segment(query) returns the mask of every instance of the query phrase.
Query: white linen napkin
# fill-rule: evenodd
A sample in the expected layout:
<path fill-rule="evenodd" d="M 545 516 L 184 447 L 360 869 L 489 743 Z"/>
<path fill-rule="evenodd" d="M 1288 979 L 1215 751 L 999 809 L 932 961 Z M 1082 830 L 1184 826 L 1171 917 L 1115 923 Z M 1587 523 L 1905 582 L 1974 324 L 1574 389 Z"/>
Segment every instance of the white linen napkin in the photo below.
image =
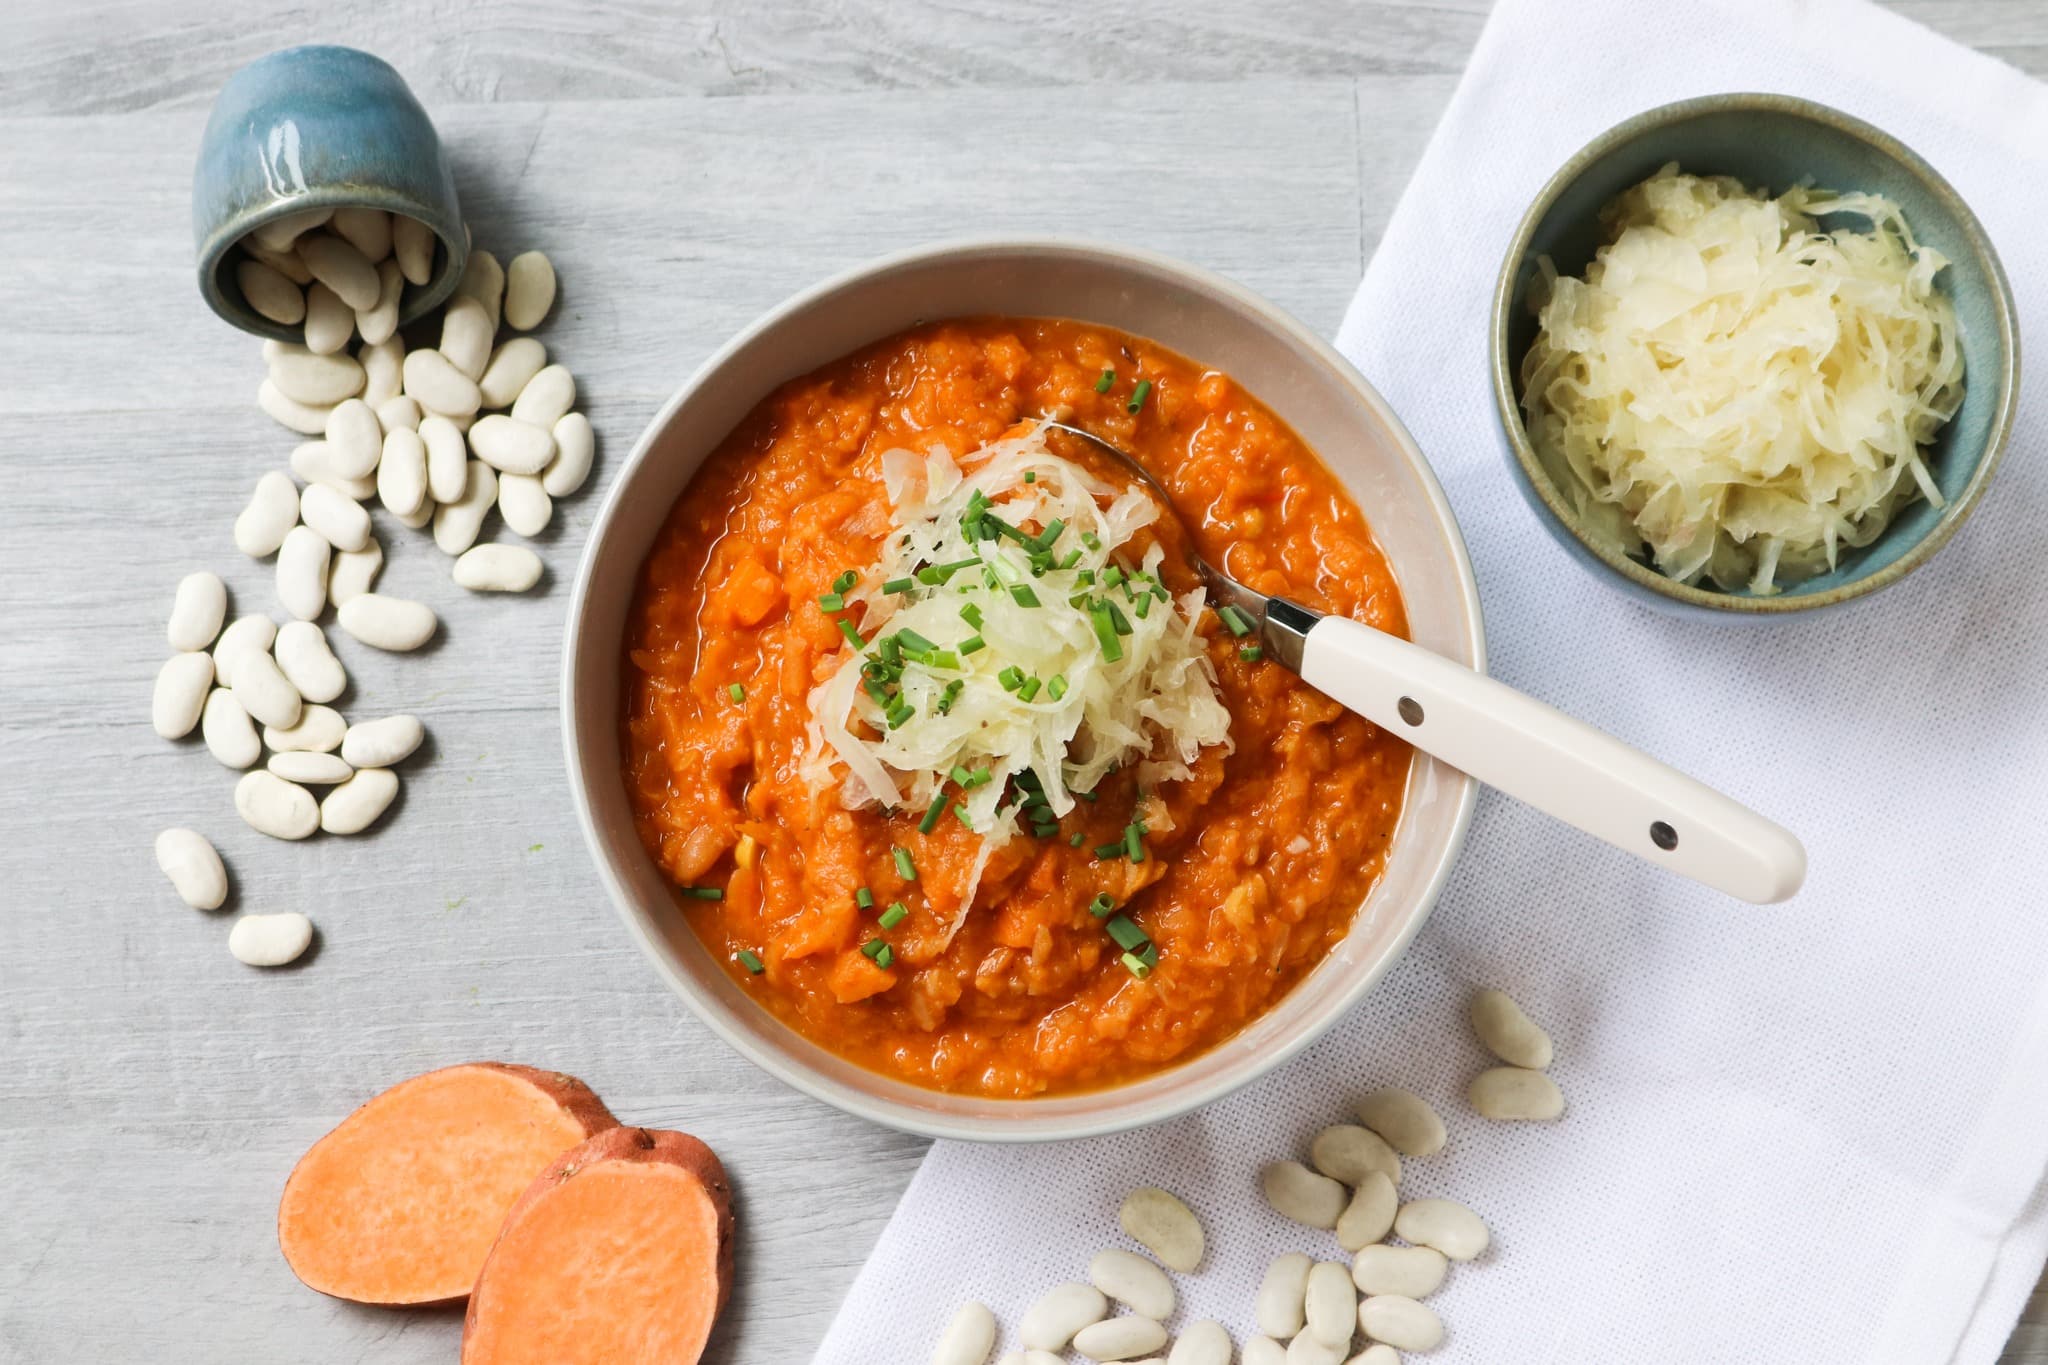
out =
<path fill-rule="evenodd" d="M 1171 1325 L 1214 1316 L 1244 1338 L 1263 1266 L 1286 1249 L 1337 1256 L 1333 1240 L 1282 1222 L 1257 1196 L 1259 1164 L 1296 1154 L 1363 1089 L 1395 1082 L 1423 1092 L 1451 1125 L 1445 1152 L 1407 1163 L 1403 1197 L 1455 1196 L 1490 1222 L 1495 1245 L 1430 1299 L 1449 1329 L 1436 1363 L 1992 1362 L 2048 1255 L 2048 740 L 2047 393 L 2027 393 L 2003 469 L 1970 523 L 1930 565 L 1863 603 L 1809 619 L 1736 627 L 1662 617 L 1595 583 L 1546 537 L 1505 473 L 1485 374 L 1488 297 L 1512 227 L 1549 174 L 1590 137 L 1665 101 L 1723 90 L 1777 90 L 1819 99 L 1886 128 L 1927 157 L 1973 205 L 2005 259 L 2027 337 L 2048 338 L 2048 88 L 1860 0 L 1502 0 L 1368 270 L 1338 343 L 1400 412 L 1443 478 L 1477 563 L 1496 675 L 1643 746 L 1788 823 L 1808 842 L 1812 876 L 1794 902 L 1758 909 L 1694 889 L 1492 794 L 1482 798 L 1466 852 L 1430 922 L 1373 996 L 1324 1041 L 1266 1081 L 1184 1120 L 1114 1138 L 1035 1149 L 936 1144 L 816 1356 L 827 1365 L 918 1365 L 960 1300 L 987 1301 L 1003 1324 L 1002 1351 L 1031 1299 L 1122 1239 L 1114 1212 L 1128 1188 L 1154 1182 L 1181 1192 L 1203 1217 L 1210 1249 Z M 1461 1092 L 1485 1061 L 1462 1020 L 1468 994 L 1488 984 L 1509 990 L 1553 1033 L 1568 1115 L 1556 1126 L 1494 1126 L 1470 1113 Z"/>

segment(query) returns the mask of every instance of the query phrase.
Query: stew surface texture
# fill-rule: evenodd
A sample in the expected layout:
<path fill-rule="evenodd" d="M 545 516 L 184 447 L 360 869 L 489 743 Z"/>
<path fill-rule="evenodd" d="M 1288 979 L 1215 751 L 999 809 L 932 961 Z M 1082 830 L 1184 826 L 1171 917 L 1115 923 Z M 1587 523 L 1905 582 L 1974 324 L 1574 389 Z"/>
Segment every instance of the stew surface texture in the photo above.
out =
<path fill-rule="evenodd" d="M 1396 582 L 1358 506 L 1298 436 L 1228 377 L 1147 340 L 1063 319 L 980 318 L 939 323 L 898 335 L 780 387 L 719 446 L 678 501 L 643 569 L 627 627 L 623 745 L 639 836 L 682 894 L 679 911 L 747 993 L 806 1038 L 862 1066 L 923 1086 L 1002 1098 L 1111 1086 L 1161 1069 L 1220 1042 L 1271 1007 L 1342 938 L 1383 866 L 1409 769 L 1410 749 L 1266 660 L 1250 661 L 1211 610 L 1200 621 L 1231 718 L 1232 749 L 1205 748 L 1192 777 L 1141 797 L 1129 772 L 1113 775 L 1047 839 L 1020 834 L 992 856 L 962 928 L 946 940 L 980 838 L 950 818 L 921 834 L 919 810 L 845 809 L 838 790 L 815 792 L 802 777 L 810 690 L 842 661 L 846 641 L 817 600 L 844 570 L 869 565 L 890 522 L 879 457 L 894 447 L 968 454 L 1019 423 L 1053 412 L 1136 455 L 1169 489 L 1199 550 L 1249 586 L 1406 635 Z M 1088 904 L 1104 891 L 1151 937 L 1159 963 L 1146 980 L 1134 978 Z M 1141 798 L 1156 812 L 1144 862 L 1097 859 L 1096 846 L 1119 840 Z M 859 950 L 883 908 L 901 900 L 910 914 L 886 933 L 894 958 L 886 968 Z M 1195 581 L 1170 553 L 1167 581 L 1178 593 Z M 915 880 L 901 876 L 894 849 L 913 854 Z"/>

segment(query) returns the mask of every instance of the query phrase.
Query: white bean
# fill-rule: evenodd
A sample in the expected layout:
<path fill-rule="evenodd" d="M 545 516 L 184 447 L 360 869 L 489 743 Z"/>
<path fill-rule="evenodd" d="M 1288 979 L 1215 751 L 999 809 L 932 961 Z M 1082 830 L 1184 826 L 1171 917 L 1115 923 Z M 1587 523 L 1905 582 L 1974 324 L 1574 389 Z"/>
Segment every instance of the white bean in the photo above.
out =
<path fill-rule="evenodd" d="M 286 729 L 297 723 L 302 709 L 302 697 L 270 654 L 252 652 L 237 660 L 232 690 L 234 698 L 254 721 Z"/>
<path fill-rule="evenodd" d="M 1454 1261 L 1470 1261 L 1484 1252 L 1490 1239 L 1483 1221 L 1470 1208 L 1451 1200 L 1438 1198 L 1413 1201 L 1402 1206 L 1396 1217 L 1394 1230 L 1404 1241 L 1435 1249 Z"/>
<path fill-rule="evenodd" d="M 1340 1124 L 1325 1128 L 1313 1139 L 1310 1152 L 1311 1164 L 1323 1174 L 1355 1187 L 1371 1172 L 1380 1171 L 1396 1184 L 1400 1181 L 1401 1169 L 1399 1158 L 1383 1138 L 1368 1129 L 1356 1125 Z"/>
<path fill-rule="evenodd" d="M 316 531 L 301 524 L 288 533 L 277 557 L 276 574 L 279 599 L 291 615 L 302 620 L 316 620 L 326 604 L 326 579 L 331 553 L 330 541 Z"/>
<path fill-rule="evenodd" d="M 311 407 L 332 406 L 361 392 L 366 379 L 360 361 L 346 354 L 317 354 L 300 346 L 287 346 L 269 364 L 268 377 L 281 393 L 296 402 Z"/>
<path fill-rule="evenodd" d="M 261 967 L 283 966 L 297 959 L 311 945 L 312 925 L 306 916 L 296 911 L 272 914 L 252 914 L 239 917 L 229 934 L 229 950 L 236 959 L 246 965 Z"/>
<path fill-rule="evenodd" d="M 190 829 L 172 828 L 161 832 L 154 842 L 156 861 L 183 902 L 193 909 L 217 910 L 225 901 L 228 888 L 226 871 L 217 851 L 203 836 Z"/>
<path fill-rule="evenodd" d="M 266 652 L 271 648 L 278 627 L 267 616 L 251 615 L 239 618 L 228 626 L 214 646 L 213 655 L 215 676 L 222 687 L 231 687 L 235 661 L 244 651 Z"/>
<path fill-rule="evenodd" d="M 326 484 L 357 502 L 375 493 L 374 478 L 369 475 L 352 475 L 344 473 L 331 446 L 324 439 L 301 442 L 293 448 L 289 461 L 292 472 L 308 483 Z"/>
<path fill-rule="evenodd" d="M 1402 1365 L 1400 1356 L 1392 1347 L 1382 1343 L 1375 1343 L 1346 1362 L 1346 1365 Z"/>
<path fill-rule="evenodd" d="M 261 740 L 246 710 L 230 690 L 216 687 L 205 700 L 200 726 L 202 738 L 210 754 L 224 766 L 234 770 L 247 769 L 261 758 Z"/>
<path fill-rule="evenodd" d="M 289 530 L 298 522 L 298 491 L 289 475 L 274 469 L 258 479 L 247 504 L 234 523 L 234 538 L 237 548 L 249 556 L 260 559 L 276 552 Z"/>
<path fill-rule="evenodd" d="M 333 653 L 324 633 L 318 625 L 309 621 L 294 621 L 285 624 L 279 631 L 274 644 L 274 656 L 284 677 L 306 702 L 325 703 L 337 698 L 348 685 L 345 670 Z"/>
<path fill-rule="evenodd" d="M 392 226 L 394 255 L 406 280 L 415 285 L 426 285 L 431 278 L 436 242 L 432 229 L 424 223 L 405 215 L 394 215 Z"/>
<path fill-rule="evenodd" d="M 434 516 L 434 536 L 437 546 L 446 554 L 458 556 L 474 544 L 496 496 L 497 481 L 495 472 L 482 461 L 467 461 L 465 487 L 460 497 L 452 501 L 441 501 Z"/>
<path fill-rule="evenodd" d="M 304 348 L 315 355 L 333 355 L 346 347 L 354 335 L 357 315 L 326 285 L 316 282 L 306 289 L 305 305 Z"/>
<path fill-rule="evenodd" d="M 1548 1067 L 1553 1059 L 1554 1049 L 1549 1035 L 1531 1020 L 1516 1001 L 1500 990 L 1484 989 L 1475 994 L 1469 1005 L 1469 1019 L 1481 1043 L 1502 1061 L 1515 1066 L 1541 1070 Z"/>
<path fill-rule="evenodd" d="M 400 268 L 395 260 L 386 259 L 377 266 L 379 281 L 379 298 L 372 308 L 354 313 L 352 321 L 366 343 L 375 344 L 389 341 L 396 333 L 404 284 Z"/>
<path fill-rule="evenodd" d="M 480 379 L 490 359 L 494 324 L 484 304 L 475 298 L 458 295 L 449 302 L 444 312 L 438 350 L 458 370 L 473 381 Z"/>
<path fill-rule="evenodd" d="M 403 392 L 402 362 L 405 351 L 403 340 L 395 334 L 380 342 L 367 343 L 358 350 L 358 360 L 364 367 L 366 379 L 362 398 L 374 409 L 380 409 Z"/>
<path fill-rule="evenodd" d="M 469 461 L 464 433 L 445 417 L 430 412 L 419 419 L 418 430 L 426 448 L 429 491 L 434 501 L 444 505 L 462 500 L 468 476 Z"/>
<path fill-rule="evenodd" d="M 481 395 L 474 380 L 436 350 L 422 348 L 407 352 L 402 364 L 405 394 L 413 397 L 428 411 L 455 417 L 467 417 L 476 413 L 481 403 Z"/>
<path fill-rule="evenodd" d="M 470 251 L 463 274 L 457 286 L 456 296 L 475 298 L 484 305 L 490 318 L 492 331 L 495 332 L 501 319 L 501 305 L 506 281 L 505 272 L 495 256 L 490 252 L 478 249 Z"/>
<path fill-rule="evenodd" d="M 172 649 L 182 651 L 206 650 L 221 632 L 227 604 L 225 586 L 219 577 L 209 571 L 199 570 L 186 575 L 178 584 L 167 626 L 167 637 Z"/>
<path fill-rule="evenodd" d="M 572 411 L 560 419 L 552 429 L 557 454 L 542 475 L 543 488 L 553 497 L 563 497 L 574 493 L 583 485 L 591 470 L 594 454 L 594 434 L 586 415 Z"/>
<path fill-rule="evenodd" d="M 249 308 L 265 318 L 284 327 L 300 324 L 306 316 L 306 299 L 300 288 L 275 268 L 256 259 L 243 259 L 235 265 L 236 284 Z"/>
<path fill-rule="evenodd" d="M 1289 1343 L 1285 1357 L 1287 1365 L 1341 1365 L 1349 1342 L 1342 1345 L 1333 1345 L 1304 1330 Z"/>
<path fill-rule="evenodd" d="M 306 405 L 286 396 L 268 376 L 258 387 L 257 405 L 268 415 L 285 427 L 301 434 L 315 436 L 322 434 L 331 405 Z"/>
<path fill-rule="evenodd" d="M 1007 1353 L 999 1359 L 998 1365 L 1065 1365 L 1060 1356 L 1048 1351 L 1031 1349 Z"/>
<path fill-rule="evenodd" d="M 1204 1249 L 1204 1235 L 1200 1223 L 1186 1204 L 1169 1192 L 1156 1187 L 1141 1187 L 1128 1194 L 1119 1208 L 1119 1221 L 1124 1233 L 1142 1245 L 1168 1268 L 1191 1273 L 1200 1263 Z"/>
<path fill-rule="evenodd" d="M 1307 1226 L 1323 1229 L 1333 1229 L 1347 1204 L 1348 1193 L 1341 1183 L 1310 1170 L 1299 1162 L 1283 1161 L 1268 1164 L 1261 1171 L 1261 1187 L 1267 1202 L 1284 1217 Z"/>
<path fill-rule="evenodd" d="M 308 837 L 319 827 L 318 807 L 310 792 L 265 770 L 259 769 L 246 773 L 237 784 L 234 796 L 237 811 L 252 828 L 269 836 L 285 840 L 298 840 Z"/>
<path fill-rule="evenodd" d="M 1561 1116 L 1566 1105 L 1561 1090 L 1545 1072 L 1519 1067 L 1504 1066 L 1487 1069 L 1469 1083 L 1467 1097 L 1473 1109 L 1487 1119 L 1497 1121 L 1551 1121 Z"/>
<path fill-rule="evenodd" d="M 1158 1322 L 1140 1316 L 1118 1316 L 1081 1328 L 1072 1342 L 1073 1350 L 1091 1360 L 1100 1362 L 1133 1360 L 1163 1347 L 1167 1340 L 1167 1330 Z"/>
<path fill-rule="evenodd" d="M 984 1304 L 969 1302 L 959 1308 L 938 1341 L 931 1358 L 931 1365 L 984 1365 L 993 1347 L 996 1330 L 995 1317 Z"/>
<path fill-rule="evenodd" d="M 418 718 L 409 714 L 398 714 L 351 725 L 341 743 L 341 756 L 354 767 L 361 769 L 389 768 L 411 755 L 424 739 L 424 728 Z"/>
<path fill-rule="evenodd" d="M 362 398 L 350 398 L 338 404 L 330 414 L 324 430 L 328 459 L 335 472 L 345 478 L 359 478 L 373 473 L 379 461 L 383 436 L 382 426 L 374 408 Z"/>
<path fill-rule="evenodd" d="M 1441 1286 L 1448 1269 L 1448 1260 L 1441 1252 L 1429 1247 L 1402 1247 L 1378 1245 L 1362 1248 L 1354 1259 L 1352 1274 L 1356 1288 L 1369 1295 L 1397 1295 L 1415 1299 L 1425 1298 Z"/>
<path fill-rule="evenodd" d="M 1406 1156 L 1426 1156 L 1441 1150 L 1447 1140 L 1443 1121 L 1423 1099 L 1407 1090 L 1389 1087 L 1371 1093 L 1357 1102 L 1356 1111 L 1362 1123 L 1385 1139 L 1397 1151 Z"/>
<path fill-rule="evenodd" d="M 1223 1325 L 1212 1320 L 1201 1320 L 1187 1326 L 1180 1333 L 1166 1359 L 1165 1365 L 1230 1365 L 1232 1350 L 1231 1340 Z"/>
<path fill-rule="evenodd" d="M 291 250 L 275 251 L 262 246 L 251 233 L 238 243 L 240 250 L 247 256 L 268 266 L 296 285 L 303 286 L 313 283 L 313 278 L 296 255 Z"/>
<path fill-rule="evenodd" d="M 1026 1311 L 1019 1324 L 1019 1340 L 1025 1347 L 1058 1352 L 1066 1348 L 1078 1331 L 1106 1317 L 1109 1306 L 1103 1293 L 1090 1285 L 1070 1282 L 1057 1285 L 1040 1296 Z"/>
<path fill-rule="evenodd" d="M 1305 1330 L 1321 1341 L 1340 1347 L 1348 1346 L 1356 1327 L 1357 1294 L 1348 1265 L 1335 1262 L 1318 1262 L 1308 1273 L 1305 1291 Z"/>
<path fill-rule="evenodd" d="M 381 428 L 387 433 L 396 430 L 407 430 L 417 432 L 425 414 L 416 400 L 401 393 L 383 400 L 375 409 Z"/>
<path fill-rule="evenodd" d="M 546 316 L 555 299 L 557 284 L 555 272 L 549 259 L 540 251 L 529 251 L 515 256 L 507 266 L 503 313 L 504 322 L 515 330 L 526 331 L 537 325 Z"/>
<path fill-rule="evenodd" d="M 1246 1340 L 1242 1348 L 1241 1365 L 1286 1365 L 1286 1346 L 1265 1336 L 1256 1336 Z"/>
<path fill-rule="evenodd" d="M 511 417 L 548 430 L 575 406 L 576 386 L 572 373 L 565 367 L 556 363 L 544 367 L 522 389 L 512 405 Z"/>
<path fill-rule="evenodd" d="M 524 387 L 547 363 L 545 346 L 535 338 L 517 337 L 500 344 L 492 354 L 478 382 L 484 407 L 496 409 L 508 408 Z"/>
<path fill-rule="evenodd" d="M 251 235 L 256 243 L 268 250 L 281 252 L 290 250 L 301 235 L 328 222 L 334 211 L 330 208 L 315 208 L 292 213 L 272 220 L 254 229 Z"/>
<path fill-rule="evenodd" d="M 289 750 L 272 754 L 265 765 L 268 771 L 285 780 L 305 785 L 332 786 L 347 782 L 355 771 L 336 754 L 305 750 Z"/>
<path fill-rule="evenodd" d="M 390 254 L 393 244 L 393 230 L 392 215 L 385 210 L 352 206 L 335 209 L 331 222 L 334 232 L 351 244 L 371 263 L 381 262 Z"/>
<path fill-rule="evenodd" d="M 380 291 L 375 265 L 350 243 L 330 234 L 315 232 L 301 238 L 294 249 L 315 279 L 331 288 L 351 310 L 366 310 L 375 306 Z"/>
<path fill-rule="evenodd" d="M 429 497 L 414 514 L 401 516 L 394 513 L 394 519 L 401 525 L 409 529 L 417 530 L 427 527 L 431 522 L 437 507 Z"/>
<path fill-rule="evenodd" d="M 419 648 L 434 636 L 438 622 L 432 610 L 423 603 L 372 592 L 359 595 L 342 604 L 338 613 L 339 624 L 349 635 L 367 645 L 387 651 L 404 652 Z"/>
<path fill-rule="evenodd" d="M 159 737 L 172 740 L 184 737 L 198 724 L 215 673 L 212 656 L 201 651 L 173 654 L 159 670 L 153 690 L 151 712 L 153 729 Z"/>
<path fill-rule="evenodd" d="M 329 601 L 337 607 L 349 598 L 371 590 L 384 559 L 381 543 L 373 536 L 362 550 L 336 553 L 332 558 L 329 575 L 328 590 Z"/>
<path fill-rule="evenodd" d="M 417 513 L 428 498 L 427 448 L 417 432 L 400 427 L 391 431 L 384 437 L 377 477 L 378 494 L 384 506 L 398 516 L 409 516 Z"/>
<path fill-rule="evenodd" d="M 370 516 L 359 503 L 329 484 L 313 483 L 301 492 L 300 518 L 303 527 L 313 529 L 335 549 L 358 551 L 367 545 L 371 532 Z M 323 576 L 327 565 L 321 565 Z"/>
<path fill-rule="evenodd" d="M 1089 1264 L 1089 1281 L 1105 1295 L 1126 1305 L 1141 1316 L 1162 1320 L 1171 1315 L 1176 1301 L 1173 1285 L 1164 1271 L 1151 1261 L 1127 1250 L 1107 1249 L 1096 1254 Z"/>
<path fill-rule="evenodd" d="M 1402 1350 L 1429 1351 L 1441 1343 L 1444 1334 L 1441 1322 L 1434 1310 L 1416 1300 L 1396 1295 L 1369 1296 L 1360 1306 L 1358 1312 L 1359 1326 L 1368 1338 Z"/>
<path fill-rule="evenodd" d="M 1383 1239 L 1391 1228 L 1398 1208 L 1398 1193 L 1392 1181 L 1381 1171 L 1370 1172 L 1359 1184 L 1335 1228 L 1337 1241 L 1345 1250 L 1354 1252 Z"/>
<path fill-rule="evenodd" d="M 543 532 L 551 519 L 553 504 L 540 479 L 533 475 L 506 473 L 499 478 L 498 508 L 505 525 L 518 535 L 531 538 Z"/>
<path fill-rule="evenodd" d="M 1302 1330 L 1305 1320 L 1306 1280 L 1315 1262 L 1305 1253 L 1285 1253 L 1271 1262 L 1262 1279 L 1255 1301 L 1255 1322 L 1261 1332 L 1277 1339 L 1291 1338 Z"/>
<path fill-rule="evenodd" d="M 297 751 L 326 753 L 336 750 L 342 742 L 348 727 L 340 713 L 325 705 L 311 704 L 303 707 L 298 724 L 287 728 L 265 727 L 262 733 L 263 744 L 275 752 Z"/>
<path fill-rule="evenodd" d="M 476 592 L 525 592 L 537 583 L 544 567 L 535 552 L 520 546 L 481 544 L 473 547 L 457 558 L 453 566 L 453 578 L 458 585 Z"/>
<path fill-rule="evenodd" d="M 477 457 L 502 472 L 533 475 L 545 469 L 555 455 L 554 442 L 549 427 L 536 425 L 502 414 L 491 414 L 478 418 L 468 433 L 469 446 Z"/>

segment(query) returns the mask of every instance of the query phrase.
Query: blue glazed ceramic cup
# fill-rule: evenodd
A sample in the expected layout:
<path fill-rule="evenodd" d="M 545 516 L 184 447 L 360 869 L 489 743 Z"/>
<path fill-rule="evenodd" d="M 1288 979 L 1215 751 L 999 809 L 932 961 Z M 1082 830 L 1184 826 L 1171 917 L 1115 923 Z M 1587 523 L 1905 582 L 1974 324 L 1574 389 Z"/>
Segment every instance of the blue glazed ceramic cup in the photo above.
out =
<path fill-rule="evenodd" d="M 1758 619 L 1837 605 L 1895 583 L 1944 545 L 1983 495 L 2005 446 L 2017 400 L 2019 343 L 2012 295 L 1996 253 L 1979 222 L 1954 189 L 1911 149 L 1872 126 L 1818 103 L 1776 94 L 1728 94 L 1688 100 L 1648 111 L 1600 135 L 1553 176 L 1520 223 L 1497 281 L 1490 330 L 1492 383 L 1511 474 L 1545 530 L 1593 575 L 1649 605 L 1682 614 L 1719 619 Z M 1837 569 L 1764 597 L 1679 583 L 1577 517 L 1560 481 L 1572 476 L 1546 467 L 1527 436 L 1520 404 L 1519 368 L 1537 330 L 1528 295 L 1540 255 L 1549 257 L 1561 274 L 1579 275 L 1603 242 L 1599 209 L 1670 161 L 1688 173 L 1732 175 L 1752 189 L 1776 194 L 1804 181 L 1834 190 L 1879 192 L 1898 203 L 1918 239 L 1943 253 L 1950 262 L 1935 282 L 1956 306 L 1965 371 L 1965 403 L 1932 444 L 1928 462 L 1946 502 L 1939 510 L 1923 499 L 1906 507 L 1872 545 L 1843 552 Z"/>
<path fill-rule="evenodd" d="M 247 305 L 235 280 L 236 243 L 251 230 L 279 218 L 320 208 L 370 207 L 412 217 L 431 226 L 439 242 L 433 272 L 424 286 L 408 286 L 401 305 L 401 323 L 410 322 L 451 295 L 467 262 L 468 246 L 451 169 L 430 118 L 394 68 L 368 53 L 341 46 L 302 46 L 269 53 L 238 70 L 221 89 L 205 130 L 194 175 L 193 218 L 200 290 L 215 313 L 245 332 L 286 341 L 302 340 L 302 329 L 270 322 Z"/>

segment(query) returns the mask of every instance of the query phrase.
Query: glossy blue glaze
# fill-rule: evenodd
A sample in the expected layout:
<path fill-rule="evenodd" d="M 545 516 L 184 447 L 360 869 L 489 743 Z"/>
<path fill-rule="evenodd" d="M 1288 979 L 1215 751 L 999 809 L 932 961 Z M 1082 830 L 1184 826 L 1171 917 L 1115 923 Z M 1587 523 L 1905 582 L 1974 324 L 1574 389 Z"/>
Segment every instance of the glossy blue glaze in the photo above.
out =
<path fill-rule="evenodd" d="M 1598 137 L 1552 178 L 1520 226 L 1496 287 L 1491 332 L 1493 380 L 1510 474 L 1546 531 L 1597 577 L 1656 607 L 1723 619 L 1764 617 L 1838 604 L 1887 586 L 1933 555 L 1979 500 L 2003 451 L 2016 401 L 2019 345 L 2010 291 L 1995 251 L 1974 216 L 1950 186 L 1911 150 L 1871 126 L 1820 105 L 1785 95 L 1710 96 L 1652 110 Z M 1898 202 L 1917 237 L 1950 260 L 1936 284 L 1955 304 L 1967 372 L 1963 407 L 1933 443 L 1929 464 L 1947 504 L 1940 510 L 1923 500 L 1913 504 L 1869 547 L 1843 552 L 1837 570 L 1767 597 L 1678 584 L 1581 526 L 1527 439 L 1519 407 L 1518 368 L 1537 330 L 1527 297 L 1539 256 L 1548 256 L 1561 274 L 1580 274 L 1604 240 L 1597 216 L 1603 206 L 1671 161 L 1688 173 L 1732 175 L 1749 187 L 1775 194 L 1802 182 L 1836 190 L 1877 192 Z M 1837 215 L 1824 226 L 1866 226 L 1861 216 Z"/>
<path fill-rule="evenodd" d="M 440 241 L 434 272 L 425 286 L 407 286 L 400 319 L 407 322 L 446 299 L 460 278 L 468 251 L 453 175 L 431 119 L 393 67 L 366 52 L 339 46 L 303 46 L 276 51 L 249 63 L 229 78 L 217 98 L 202 139 L 194 177 L 192 213 L 200 290 L 216 313 L 246 332 L 297 341 L 301 330 L 271 323 L 246 306 L 234 279 L 235 243 L 251 229 L 277 218 L 315 208 L 353 206 L 380 208 L 417 218 L 432 227 Z"/>

